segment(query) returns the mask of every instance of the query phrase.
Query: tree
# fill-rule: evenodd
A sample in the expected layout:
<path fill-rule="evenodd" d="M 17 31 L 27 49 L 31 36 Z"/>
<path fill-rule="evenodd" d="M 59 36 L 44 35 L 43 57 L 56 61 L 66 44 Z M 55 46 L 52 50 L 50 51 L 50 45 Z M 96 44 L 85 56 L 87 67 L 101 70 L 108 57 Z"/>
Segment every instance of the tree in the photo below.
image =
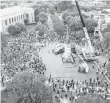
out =
<path fill-rule="evenodd" d="M 85 19 L 85 24 L 87 29 L 89 33 L 93 33 L 95 28 L 96 26 L 97 28 L 97 21 L 93 20 L 89 18 L 85 18 L 84 21 Z"/>
<path fill-rule="evenodd" d="M 76 35 L 75 36 L 79 39 L 81 39 L 85 37 L 84 32 L 83 30 L 78 30 L 80 31 L 76 31 Z"/>
<path fill-rule="evenodd" d="M 34 9 L 34 14 L 35 18 L 34 16 L 36 22 L 40 21 L 39 20 L 39 18 L 38 18 L 40 13 L 41 7 L 42 9 L 42 4 L 37 4 L 32 6 Z"/>
<path fill-rule="evenodd" d="M 8 28 L 8 33 L 14 36 L 18 36 L 19 33 L 21 33 L 21 31 L 20 27 L 19 27 L 15 25 L 10 25 Z"/>
<path fill-rule="evenodd" d="M 110 32 L 110 23 L 108 23 L 107 26 L 107 28 L 106 28 L 102 31 L 103 33 L 108 32 Z"/>
<path fill-rule="evenodd" d="M 66 23 L 67 17 L 71 15 L 70 14 L 68 11 L 64 11 L 62 14 L 62 18 L 64 22 L 65 23 Z"/>
<path fill-rule="evenodd" d="M 53 99 L 52 101 L 51 91 L 49 87 L 45 85 L 45 82 L 46 80 L 44 76 L 37 73 L 33 73 L 29 71 L 23 71 L 25 72 L 20 72 L 18 73 L 14 76 L 12 81 L 8 82 L 6 86 L 6 90 L 8 91 L 9 97 L 5 99 L 6 103 L 52 103 Z"/>
<path fill-rule="evenodd" d="M 55 12 L 55 10 L 53 6 L 51 5 L 49 8 L 49 10 L 50 14 L 54 14 Z"/>
<path fill-rule="evenodd" d="M 47 14 L 43 12 L 42 11 L 39 15 L 39 20 L 42 24 L 46 22 L 47 22 L 48 18 Z"/>
<path fill-rule="evenodd" d="M 72 3 L 72 1 L 60 1 L 62 2 L 58 2 L 57 7 L 58 12 L 60 12 L 64 11 L 68 9 L 72 9 L 74 6 Z"/>
<path fill-rule="evenodd" d="M 70 16 L 68 16 L 66 20 L 67 23 L 70 28 L 71 31 L 74 31 L 83 30 L 83 27 L 80 19 L 79 16 L 74 16 L 76 17 Z M 84 22 L 87 29 L 89 33 L 93 33 L 94 32 L 94 28 L 97 26 L 97 22 L 89 18 L 84 18 Z"/>
<path fill-rule="evenodd" d="M 36 26 L 36 31 L 38 31 L 38 34 L 39 36 L 43 36 L 46 30 L 46 25 L 45 25 L 40 22 L 38 22 L 38 24 Z"/>
<path fill-rule="evenodd" d="M 58 15 L 52 15 L 51 17 L 53 25 L 54 30 L 58 35 L 63 36 L 65 31 L 65 27 L 63 23 L 59 18 Z"/>
<path fill-rule="evenodd" d="M 110 49 L 110 32 L 107 32 L 103 34 L 104 39 L 103 44 L 104 42 L 104 48 L 105 50 Z"/>
<path fill-rule="evenodd" d="M 35 31 L 39 31 L 42 26 L 42 23 L 40 22 L 38 22 L 35 29 L 37 30 Z"/>
<path fill-rule="evenodd" d="M 15 25 L 19 27 L 21 30 L 21 31 L 25 31 L 26 29 L 25 25 L 22 23 L 16 23 Z"/>
<path fill-rule="evenodd" d="M 67 23 L 70 28 L 71 31 L 75 31 L 82 30 L 82 25 L 79 17 L 78 16 L 72 17 L 73 16 L 68 16 L 67 19 Z"/>
<path fill-rule="evenodd" d="M 38 22 L 36 26 L 36 31 L 41 31 L 39 30 L 45 31 L 46 29 L 46 25 L 45 25 L 40 22 Z"/>

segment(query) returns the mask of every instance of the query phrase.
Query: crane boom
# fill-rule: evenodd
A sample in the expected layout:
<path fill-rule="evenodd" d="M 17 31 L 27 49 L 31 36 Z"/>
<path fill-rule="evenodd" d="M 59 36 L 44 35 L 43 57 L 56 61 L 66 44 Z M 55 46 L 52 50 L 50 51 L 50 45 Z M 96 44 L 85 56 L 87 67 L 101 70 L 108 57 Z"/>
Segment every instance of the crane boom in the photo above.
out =
<path fill-rule="evenodd" d="M 90 39 L 88 35 L 88 33 L 84 22 L 80 9 L 77 1 L 75 0 L 76 5 L 78 10 L 81 21 L 83 28 L 84 33 L 85 31 L 85 36 L 89 45 L 89 49 L 92 54 L 93 52 L 93 50 Z"/>

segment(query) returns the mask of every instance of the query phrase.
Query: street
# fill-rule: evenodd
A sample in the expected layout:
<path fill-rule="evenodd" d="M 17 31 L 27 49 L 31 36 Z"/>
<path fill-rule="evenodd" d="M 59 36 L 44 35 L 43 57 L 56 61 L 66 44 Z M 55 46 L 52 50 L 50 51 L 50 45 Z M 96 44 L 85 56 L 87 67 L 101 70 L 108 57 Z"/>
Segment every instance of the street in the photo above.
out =
<path fill-rule="evenodd" d="M 51 72 L 52 77 L 59 78 L 70 78 L 74 79 L 74 77 L 76 81 L 82 81 L 86 79 L 89 79 L 90 77 L 94 77 L 95 79 L 96 75 L 96 74 L 97 66 L 95 66 L 96 68 L 93 69 L 92 66 L 94 64 L 90 63 L 88 64 L 90 69 L 89 68 L 89 72 L 87 74 L 83 73 L 79 73 L 78 70 L 78 62 L 79 64 L 78 60 L 77 63 L 73 64 L 63 64 L 61 57 L 61 55 L 56 55 L 53 53 L 52 52 L 52 48 L 56 45 L 52 44 L 51 46 L 51 44 L 47 46 L 43 48 L 42 48 L 40 53 L 43 61 L 47 68 L 45 75 L 48 76 L 49 76 Z"/>

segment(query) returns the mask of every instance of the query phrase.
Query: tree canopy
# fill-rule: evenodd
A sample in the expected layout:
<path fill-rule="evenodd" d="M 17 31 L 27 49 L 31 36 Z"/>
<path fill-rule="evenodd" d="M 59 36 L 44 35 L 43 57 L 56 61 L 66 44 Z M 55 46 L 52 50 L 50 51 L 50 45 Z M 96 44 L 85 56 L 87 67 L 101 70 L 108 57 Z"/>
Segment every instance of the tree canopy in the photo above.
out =
<path fill-rule="evenodd" d="M 60 12 L 64 11 L 68 9 L 73 9 L 74 5 L 73 6 L 72 1 L 61 1 L 57 3 L 56 8 L 57 6 L 57 11 Z"/>
<path fill-rule="evenodd" d="M 64 11 L 62 14 L 62 18 L 65 23 L 67 21 L 67 17 L 71 15 L 70 14 L 68 11 Z"/>
<path fill-rule="evenodd" d="M 107 28 L 106 28 L 102 31 L 103 33 L 108 32 L 110 32 L 110 23 L 108 23 L 107 26 Z"/>
<path fill-rule="evenodd" d="M 63 23 L 59 18 L 58 15 L 54 14 L 56 15 L 51 15 L 51 17 L 53 25 L 54 30 L 58 35 L 63 36 L 65 31 L 65 27 Z"/>
<path fill-rule="evenodd" d="M 43 23 L 42 24 L 46 22 L 47 22 L 48 18 L 47 14 L 43 12 L 42 11 L 39 15 L 39 22 Z"/>
<path fill-rule="evenodd" d="M 68 25 L 69 26 L 71 31 L 76 31 L 84 29 L 83 28 L 80 18 L 78 16 L 72 17 L 74 16 L 68 16 L 66 19 L 66 21 Z M 89 18 L 84 18 L 85 25 L 89 33 L 93 33 L 94 31 L 94 27 L 98 26 L 97 25 L 97 22 Z"/>
<path fill-rule="evenodd" d="M 8 82 L 6 86 L 6 90 L 8 91 L 9 97 L 5 99 L 6 102 L 4 103 L 52 103 L 51 91 L 49 87 L 45 85 L 46 78 L 44 76 L 37 73 L 33 73 L 29 71 L 25 71 L 17 73 L 13 78 L 12 81 Z"/>
<path fill-rule="evenodd" d="M 18 36 L 19 33 L 21 33 L 21 28 L 15 25 L 10 25 L 8 28 L 8 33 L 14 36 Z"/>

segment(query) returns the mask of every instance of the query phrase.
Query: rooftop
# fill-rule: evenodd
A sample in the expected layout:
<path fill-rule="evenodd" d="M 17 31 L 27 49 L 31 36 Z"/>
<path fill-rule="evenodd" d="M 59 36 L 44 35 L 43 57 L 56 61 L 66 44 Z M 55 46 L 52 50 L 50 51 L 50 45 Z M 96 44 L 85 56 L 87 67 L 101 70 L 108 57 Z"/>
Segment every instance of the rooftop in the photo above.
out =
<path fill-rule="evenodd" d="M 15 7 L 4 8 L 6 9 L 0 9 L 0 16 L 3 16 L 11 14 L 18 12 L 29 10 L 33 10 L 33 8 L 22 7 L 18 6 L 13 6 Z"/>

